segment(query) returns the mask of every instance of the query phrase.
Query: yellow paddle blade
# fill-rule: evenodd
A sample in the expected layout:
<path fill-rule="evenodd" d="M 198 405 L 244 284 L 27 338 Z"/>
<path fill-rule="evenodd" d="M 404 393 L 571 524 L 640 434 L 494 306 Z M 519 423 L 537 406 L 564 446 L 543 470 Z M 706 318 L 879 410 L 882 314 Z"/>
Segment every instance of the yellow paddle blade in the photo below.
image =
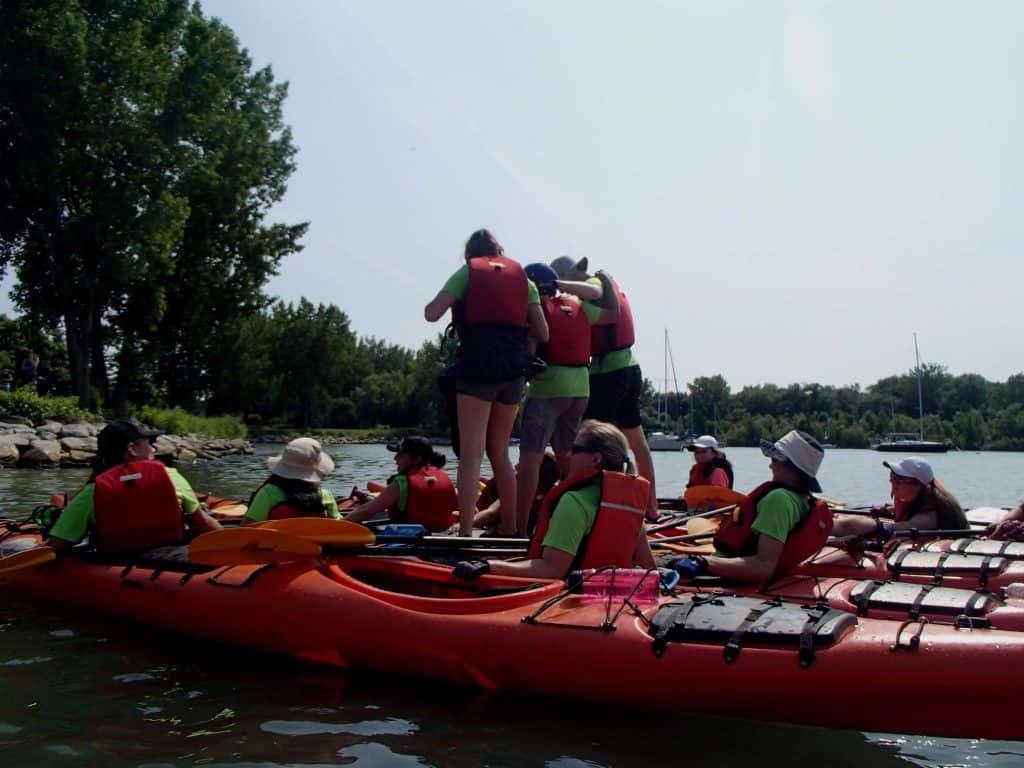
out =
<path fill-rule="evenodd" d="M 708 531 L 717 530 L 718 526 L 717 523 L 705 518 L 693 518 L 686 521 L 685 528 L 687 534 L 693 534 L 702 533 Z"/>
<path fill-rule="evenodd" d="M 324 544 L 359 546 L 375 543 L 376 538 L 373 532 L 358 523 L 342 520 L 307 517 L 299 517 L 287 519 L 263 521 L 252 527 L 272 530 Z"/>
<path fill-rule="evenodd" d="M 236 565 L 291 561 L 321 556 L 321 546 L 316 542 L 277 531 L 253 526 L 205 533 L 193 540 L 189 546 L 189 561 L 209 565 Z"/>
<path fill-rule="evenodd" d="M 732 489 L 715 486 L 694 486 L 686 490 L 683 497 L 688 506 L 692 508 L 703 507 L 710 509 L 719 508 L 733 504 L 738 504 L 745 499 L 745 495 Z"/>
<path fill-rule="evenodd" d="M 814 494 L 815 497 L 824 502 L 831 508 L 837 509 L 845 507 L 848 504 L 844 501 L 837 500 L 826 497 L 820 494 Z"/>
<path fill-rule="evenodd" d="M 0 558 L 0 581 L 9 575 L 18 571 L 38 566 L 56 560 L 55 550 L 48 546 L 39 546 Z"/>

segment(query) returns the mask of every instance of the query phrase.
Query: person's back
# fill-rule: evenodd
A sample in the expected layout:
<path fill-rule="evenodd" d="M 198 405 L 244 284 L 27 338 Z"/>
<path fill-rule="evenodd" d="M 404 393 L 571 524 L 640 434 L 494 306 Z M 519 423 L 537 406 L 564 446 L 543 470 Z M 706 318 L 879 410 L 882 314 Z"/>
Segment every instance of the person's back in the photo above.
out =
<path fill-rule="evenodd" d="M 334 470 L 334 461 L 322 448 L 319 442 L 311 438 L 297 438 L 286 445 L 280 454 L 267 460 L 271 475 L 257 490 L 250 500 L 245 517 L 247 523 L 261 522 L 270 519 L 282 519 L 296 517 L 318 517 L 339 519 L 340 515 L 335 498 L 329 491 L 321 486 L 322 479 Z"/>

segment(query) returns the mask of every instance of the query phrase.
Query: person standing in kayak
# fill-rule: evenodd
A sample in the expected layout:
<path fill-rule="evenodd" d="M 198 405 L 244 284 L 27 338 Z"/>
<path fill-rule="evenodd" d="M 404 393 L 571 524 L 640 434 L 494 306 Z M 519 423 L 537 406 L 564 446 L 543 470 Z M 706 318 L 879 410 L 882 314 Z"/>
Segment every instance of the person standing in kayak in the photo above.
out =
<path fill-rule="evenodd" d="M 953 495 L 938 481 L 930 464 L 922 458 L 911 456 L 896 462 L 882 461 L 883 466 L 890 470 L 890 491 L 894 504 L 873 509 L 874 517 L 838 514 L 835 521 L 833 536 L 837 538 L 875 536 L 882 542 L 888 541 L 895 531 L 911 530 L 968 530 L 970 526 L 962 507 Z"/>
<path fill-rule="evenodd" d="M 570 477 L 552 489 L 544 501 L 536 533 L 531 542 L 527 560 L 517 562 L 499 561 L 465 561 L 457 564 L 454 573 L 458 578 L 472 579 L 484 573 L 541 578 L 565 578 L 571 570 L 612 566 L 654 568 L 655 564 L 647 539 L 644 520 L 651 491 L 647 480 L 634 475 L 627 439 L 618 428 L 610 424 L 589 420 L 584 422 L 571 450 Z"/>
<path fill-rule="evenodd" d="M 540 306 L 539 293 L 518 262 L 505 256 L 502 247 L 488 230 L 482 229 L 471 234 L 464 251 L 465 264 L 451 276 L 434 299 L 425 306 L 424 315 L 428 322 L 438 322 L 450 308 L 459 340 L 455 365 L 448 372 L 455 380 L 460 459 L 457 472 L 460 535 L 471 535 L 479 488 L 480 467 L 485 451 L 491 463 L 502 500 L 500 534 L 511 536 L 516 533 L 516 482 L 508 447 L 519 403 L 524 392 L 526 371 L 532 358 L 527 349 L 527 333 L 539 343 L 548 340 L 548 327 Z"/>
<path fill-rule="evenodd" d="M 50 531 L 47 543 L 60 554 L 66 554 L 88 534 L 96 549 L 102 552 L 131 552 L 182 543 L 186 537 L 186 528 L 196 534 L 221 529 L 221 525 L 204 511 L 188 481 L 175 470 L 153 460 L 154 452 L 153 442 L 160 432 L 146 428 L 135 419 L 117 419 L 107 424 L 97 436 L 97 456 L 92 475 L 63 511 Z"/>
<path fill-rule="evenodd" d="M 584 418 L 613 423 L 627 436 L 640 475 L 648 480 L 651 486 L 651 499 L 647 517 L 653 520 L 659 516 L 655 487 L 654 463 L 642 426 L 641 405 L 643 378 L 639 364 L 631 348 L 635 340 L 633 316 L 629 302 L 621 288 L 611 277 L 599 270 L 593 277 L 588 274 L 588 258 L 577 260 L 562 255 L 550 263 L 562 282 L 561 289 L 592 301 L 602 308 L 611 309 L 617 304 L 617 314 L 613 320 L 603 317 L 591 332 L 590 396 Z M 589 293 L 582 293 L 576 286 L 583 282 L 589 291 L 599 290 L 598 298 L 593 299 Z"/>
<path fill-rule="evenodd" d="M 297 517 L 313 517 L 337 519 L 341 518 L 334 495 L 321 485 L 323 479 L 334 470 L 334 461 L 323 449 L 317 440 L 310 438 L 299 438 L 289 442 L 280 455 L 268 459 L 267 464 L 272 474 L 256 491 L 250 500 L 245 517 L 245 524 Z"/>
<path fill-rule="evenodd" d="M 451 527 L 453 514 L 458 505 L 456 490 L 448 474 L 442 469 L 446 463 L 446 456 L 434 450 L 429 438 L 411 435 L 398 443 L 387 444 L 386 448 L 395 454 L 396 472 L 385 489 L 374 499 L 358 505 L 344 519 L 353 522 L 364 522 L 385 513 L 393 522 L 421 524 L 430 532 L 441 532 Z"/>
<path fill-rule="evenodd" d="M 727 459 L 725 453 L 720 450 L 716 438 L 710 435 L 702 435 L 694 440 L 687 446 L 687 450 L 693 453 L 694 463 L 691 467 L 686 487 L 711 486 L 733 489 L 734 475 L 732 465 Z"/>
<path fill-rule="evenodd" d="M 595 305 L 558 292 L 558 276 L 547 264 L 535 263 L 526 266 L 526 273 L 537 287 L 541 297 L 541 305 L 550 330 L 547 343 L 538 345 L 537 354 L 548 367 L 529 382 L 521 414 L 520 457 L 517 474 L 517 529 L 523 537 L 528 535 L 530 514 L 537 488 L 541 464 L 545 449 L 550 441 L 562 478 L 567 475 L 573 442 L 578 432 L 588 401 L 591 328 L 601 318 L 602 310 Z"/>
<path fill-rule="evenodd" d="M 774 443 L 761 440 L 761 452 L 770 459 L 771 480 L 750 492 L 734 513 L 724 519 L 714 538 L 715 556 L 687 556 L 673 563 L 674 569 L 687 579 L 709 574 L 747 582 L 763 582 L 812 556 L 825 544 L 832 527 L 831 512 L 825 503 L 810 494 L 822 491 L 816 476 L 824 456 L 824 449 L 817 440 L 805 432 L 792 430 Z"/>

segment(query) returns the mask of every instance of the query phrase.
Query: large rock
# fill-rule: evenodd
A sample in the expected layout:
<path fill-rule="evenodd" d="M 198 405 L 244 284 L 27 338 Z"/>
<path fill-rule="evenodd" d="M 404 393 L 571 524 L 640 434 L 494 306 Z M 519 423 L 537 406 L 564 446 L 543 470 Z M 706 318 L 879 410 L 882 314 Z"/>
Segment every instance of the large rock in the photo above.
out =
<path fill-rule="evenodd" d="M 95 453 L 98 447 L 96 437 L 64 437 L 59 440 L 62 448 L 67 451 L 85 451 Z"/>
<path fill-rule="evenodd" d="M 14 415 L 10 415 L 0 418 L 0 426 L 18 425 L 32 427 L 33 423 L 31 420 L 25 417 Z"/>
<path fill-rule="evenodd" d="M 91 466 L 96 454 L 90 452 L 75 450 L 71 450 L 61 458 L 61 465 L 69 467 L 78 467 Z"/>
<path fill-rule="evenodd" d="M 51 467 L 59 465 L 61 457 L 61 447 L 57 441 L 37 440 L 32 441 L 30 448 L 21 454 L 19 464 L 28 467 Z"/>
<path fill-rule="evenodd" d="M 20 453 L 18 447 L 12 443 L 0 444 L 0 467 L 13 467 L 17 465 L 20 457 Z"/>
<path fill-rule="evenodd" d="M 64 424 L 59 433 L 60 438 L 71 437 L 83 438 L 95 436 L 97 432 L 94 425 L 82 422 Z"/>
<path fill-rule="evenodd" d="M 39 439 L 34 432 L 17 431 L 4 434 L 0 434 L 0 445 L 11 445 L 15 446 L 19 449 L 27 450 L 35 440 Z"/>

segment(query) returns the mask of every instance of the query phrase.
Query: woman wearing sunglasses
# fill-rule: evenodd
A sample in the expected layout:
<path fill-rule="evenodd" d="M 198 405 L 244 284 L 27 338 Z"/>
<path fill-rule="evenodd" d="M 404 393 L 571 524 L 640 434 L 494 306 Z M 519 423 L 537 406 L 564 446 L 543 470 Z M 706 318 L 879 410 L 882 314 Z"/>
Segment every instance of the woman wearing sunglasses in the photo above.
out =
<path fill-rule="evenodd" d="M 202 509 L 188 481 L 174 469 L 154 460 L 153 440 L 161 433 L 147 428 L 134 419 L 118 419 L 108 423 L 97 436 L 97 454 L 93 472 L 86 484 L 73 498 L 51 529 L 47 543 L 60 554 L 66 553 L 88 535 L 94 548 L 103 552 L 132 552 L 181 543 L 185 540 L 187 528 L 196 533 L 221 529 L 221 525 Z"/>
<path fill-rule="evenodd" d="M 965 514 L 955 497 L 938 481 L 930 464 L 923 459 L 911 456 L 896 462 L 882 462 L 890 471 L 890 490 L 893 505 L 876 508 L 875 512 L 892 520 L 850 515 L 836 515 L 832 536 L 839 537 L 876 535 L 883 542 L 891 538 L 894 531 L 915 529 L 920 530 L 964 530 L 970 527 Z"/>
<path fill-rule="evenodd" d="M 583 422 L 571 450 L 568 479 L 553 488 L 544 501 L 527 560 L 518 562 L 492 561 L 466 561 L 456 565 L 455 574 L 458 578 L 471 579 L 488 572 L 504 575 L 546 578 L 564 578 L 572 570 L 612 566 L 654 568 L 655 564 L 643 525 L 651 491 L 648 480 L 636 476 L 625 435 L 614 425 L 593 420 Z"/>

